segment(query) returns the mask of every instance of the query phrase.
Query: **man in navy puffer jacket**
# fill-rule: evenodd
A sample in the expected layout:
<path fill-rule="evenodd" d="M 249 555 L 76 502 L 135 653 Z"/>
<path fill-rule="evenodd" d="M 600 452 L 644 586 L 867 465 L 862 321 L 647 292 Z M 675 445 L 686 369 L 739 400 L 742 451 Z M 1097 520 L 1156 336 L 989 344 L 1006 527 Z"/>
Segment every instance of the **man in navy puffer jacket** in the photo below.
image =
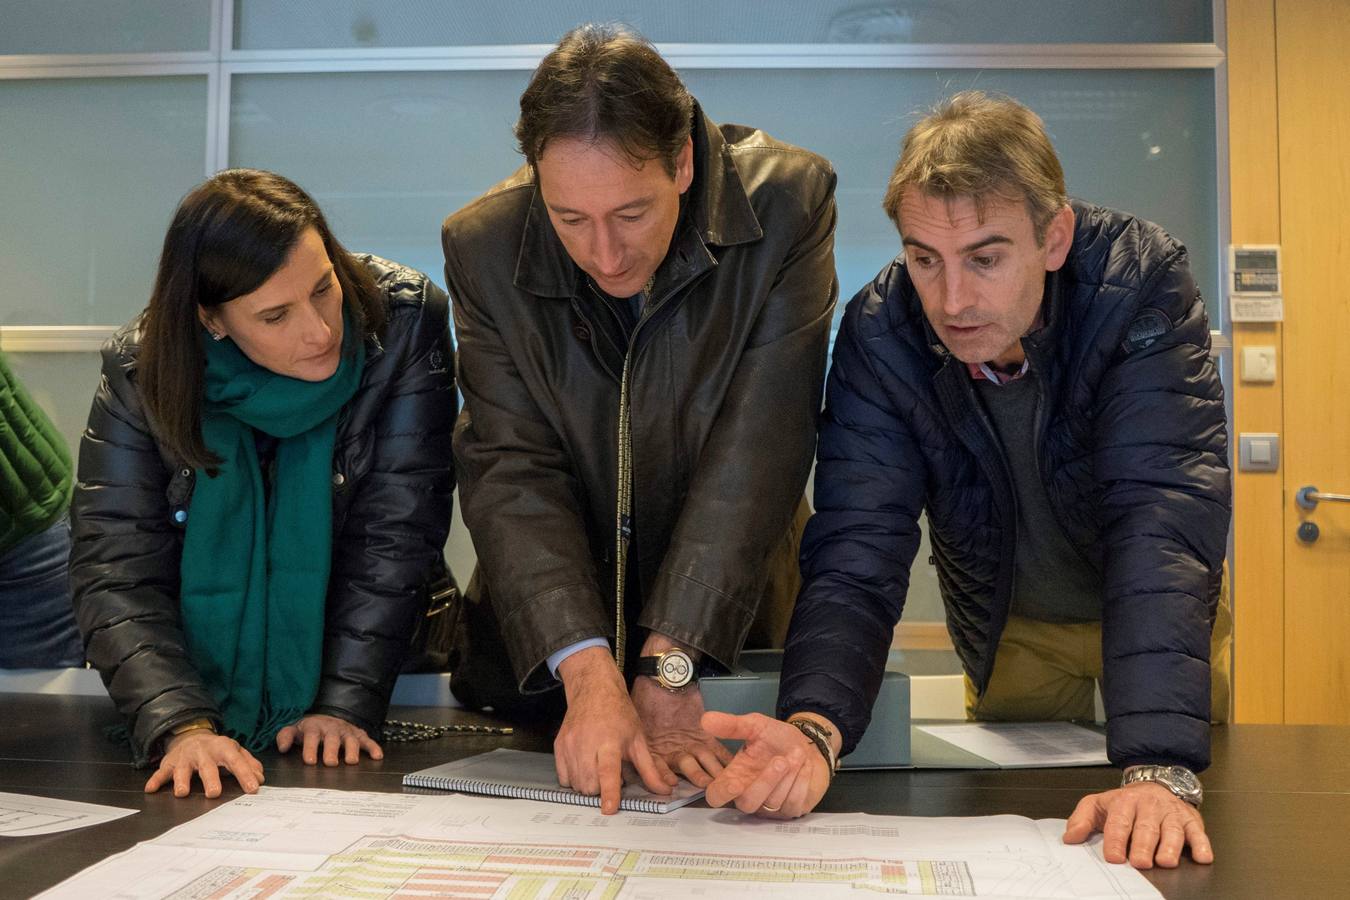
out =
<path fill-rule="evenodd" d="M 1064 840 L 1076 843 L 1104 829 L 1106 858 L 1139 866 L 1176 865 L 1185 844 L 1200 863 L 1213 860 L 1198 807 L 1198 772 L 1209 764 L 1210 646 L 1231 509 L 1224 394 L 1210 354 L 1209 324 L 1183 248 L 1159 227 L 1123 213 L 1067 200 L 1061 168 L 1038 116 L 1014 101 L 969 92 L 948 100 L 908 134 L 883 204 L 903 236 L 904 252 L 850 302 L 835 345 L 817 454 L 816 509 L 802 543 L 803 584 L 789 632 L 778 709 L 780 718 L 707 716 L 708 730 L 748 744 L 708 792 L 709 801 L 780 817 L 804 814 L 823 796 L 835 759 L 853 749 L 868 723 L 920 539 L 918 517 L 925 511 L 950 633 L 966 672 L 969 715 L 991 719 L 1090 718 L 1094 677 L 1102 682 L 1110 759 L 1125 770 L 1121 788 L 1086 797 L 1070 819 Z"/>

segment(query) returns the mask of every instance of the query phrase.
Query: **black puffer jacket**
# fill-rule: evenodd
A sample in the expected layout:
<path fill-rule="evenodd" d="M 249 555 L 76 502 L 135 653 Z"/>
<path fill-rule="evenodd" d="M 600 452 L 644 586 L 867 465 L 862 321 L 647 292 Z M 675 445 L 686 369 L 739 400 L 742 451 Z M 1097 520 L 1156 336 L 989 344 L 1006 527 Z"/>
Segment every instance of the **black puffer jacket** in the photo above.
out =
<path fill-rule="evenodd" d="M 1112 211 L 1075 202 L 1076 231 L 1067 263 L 1048 283 L 1045 325 L 1022 342 L 1044 385 L 1036 428 L 1043 481 L 1065 534 L 1103 578 L 1104 695 L 1110 757 L 1115 764 L 1164 763 L 1203 769 L 1209 761 L 1209 645 L 1231 510 L 1225 410 L 1204 308 L 1182 247 L 1155 225 Z M 949 630 L 965 669 L 981 693 L 987 686 L 1014 585 L 1015 511 L 1002 450 L 975 395 L 966 365 L 948 354 L 928 324 L 901 256 L 850 302 L 835 346 L 815 473 L 816 511 L 803 540 L 803 586 L 789 634 L 779 713 L 816 710 L 840 725 L 849 750 L 867 725 L 919 541 L 918 517 L 925 509 Z"/>
<path fill-rule="evenodd" d="M 361 255 L 387 300 L 388 323 L 382 336 L 366 335 L 366 365 L 357 391 L 340 414 L 333 462 L 333 555 L 327 603 L 322 676 L 312 711 L 342 717 L 376 735 L 419 612 L 425 610 L 428 581 L 438 573 L 451 516 L 453 480 L 451 442 L 456 403 L 446 295 L 422 274 L 378 258 Z M 103 348 L 103 374 L 82 442 L 72 512 L 74 546 L 70 569 L 76 612 L 90 662 L 98 669 L 118 709 L 127 717 L 135 761 L 146 765 L 163 735 L 176 725 L 204 716 L 220 722 L 216 704 L 187 655 L 179 617 L 179 566 L 194 482 L 193 471 L 174 461 L 157 442 L 136 387 L 139 319 L 120 330 Z"/>

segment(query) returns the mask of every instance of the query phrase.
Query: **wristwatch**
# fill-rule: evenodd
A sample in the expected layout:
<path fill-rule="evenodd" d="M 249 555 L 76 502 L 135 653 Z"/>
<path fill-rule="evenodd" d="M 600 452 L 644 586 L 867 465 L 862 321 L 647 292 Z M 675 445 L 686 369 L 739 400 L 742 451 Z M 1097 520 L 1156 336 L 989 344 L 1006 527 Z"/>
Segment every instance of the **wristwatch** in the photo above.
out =
<path fill-rule="evenodd" d="M 698 680 L 697 669 L 690 655 L 682 649 L 673 648 L 654 656 L 639 657 L 637 661 L 636 675 L 654 677 L 662 687 L 671 692 L 680 692 Z"/>
<path fill-rule="evenodd" d="M 1187 768 L 1180 766 L 1141 765 L 1128 768 L 1124 773 L 1122 779 L 1122 787 L 1133 783 L 1144 782 L 1155 782 L 1167 788 L 1180 799 L 1197 807 L 1202 803 L 1203 791 L 1200 781 L 1196 775 Z"/>

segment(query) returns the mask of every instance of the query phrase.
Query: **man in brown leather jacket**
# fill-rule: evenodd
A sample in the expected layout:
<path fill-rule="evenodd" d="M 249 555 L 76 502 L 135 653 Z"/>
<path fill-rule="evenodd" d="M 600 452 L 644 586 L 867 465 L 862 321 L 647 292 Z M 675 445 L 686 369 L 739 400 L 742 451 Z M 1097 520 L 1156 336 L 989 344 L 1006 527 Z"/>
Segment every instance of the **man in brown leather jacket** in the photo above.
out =
<path fill-rule="evenodd" d="M 620 28 L 584 26 L 569 33 L 541 64 L 523 95 L 516 135 L 528 164 L 444 222 L 443 243 L 458 343 L 463 408 L 454 443 L 464 516 L 479 556 L 457 652 L 452 690 L 467 704 L 533 714 L 567 709 L 554 747 L 560 782 L 601 798 L 604 812 L 617 810 L 621 762 L 631 761 L 649 789 L 666 792 L 678 774 L 705 785 L 730 756 L 698 723 L 704 707 L 694 674 L 702 665 L 732 665 L 743 645 L 780 646 L 799 582 L 797 553 L 836 288 L 833 259 L 835 174 L 826 160 L 749 128 L 711 123 L 651 44 Z"/>

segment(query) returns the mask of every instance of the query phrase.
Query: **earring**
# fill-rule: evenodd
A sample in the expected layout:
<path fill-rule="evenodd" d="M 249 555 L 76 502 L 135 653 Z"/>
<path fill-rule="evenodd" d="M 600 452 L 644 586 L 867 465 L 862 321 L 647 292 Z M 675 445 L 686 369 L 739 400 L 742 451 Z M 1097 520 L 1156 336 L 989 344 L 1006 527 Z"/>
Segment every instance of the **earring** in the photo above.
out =
<path fill-rule="evenodd" d="M 226 336 L 224 332 L 211 331 L 210 333 L 213 340 L 217 342 L 223 340 Z"/>

